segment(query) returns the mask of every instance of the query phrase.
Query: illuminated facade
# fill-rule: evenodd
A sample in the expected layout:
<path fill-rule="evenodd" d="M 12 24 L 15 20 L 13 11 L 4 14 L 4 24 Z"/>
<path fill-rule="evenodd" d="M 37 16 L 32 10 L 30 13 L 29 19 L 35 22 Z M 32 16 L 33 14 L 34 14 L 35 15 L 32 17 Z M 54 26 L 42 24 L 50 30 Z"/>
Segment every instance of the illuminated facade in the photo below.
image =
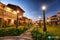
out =
<path fill-rule="evenodd" d="M 6 5 L 0 2 L 0 25 L 2 22 L 5 22 L 6 23 L 6 25 L 9 23 L 10 25 L 13 25 L 15 20 L 17 20 L 17 13 L 18 13 L 18 18 L 22 18 L 23 17 L 23 13 L 25 12 L 18 6 L 17 5 L 8 4 L 8 5 Z M 18 11 L 17 11 L 18 10 Z M 19 12 L 19 13 L 18 12 Z"/>
<path fill-rule="evenodd" d="M 32 23 L 32 20 L 26 17 L 21 18 L 23 19 L 20 18 L 19 20 L 19 24 L 23 24 L 22 25 L 27 23 L 28 24 Z"/>
<path fill-rule="evenodd" d="M 57 12 L 58 22 L 59 25 L 60 23 L 60 12 Z"/>

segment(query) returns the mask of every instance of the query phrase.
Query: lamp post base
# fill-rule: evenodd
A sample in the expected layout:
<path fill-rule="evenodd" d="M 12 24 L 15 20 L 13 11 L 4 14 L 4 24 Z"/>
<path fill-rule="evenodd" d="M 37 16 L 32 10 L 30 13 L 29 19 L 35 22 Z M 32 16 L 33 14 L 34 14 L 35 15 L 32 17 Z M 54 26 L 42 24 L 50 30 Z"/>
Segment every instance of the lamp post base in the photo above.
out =
<path fill-rule="evenodd" d="M 47 32 L 47 28 L 45 26 L 43 29 L 44 32 Z"/>

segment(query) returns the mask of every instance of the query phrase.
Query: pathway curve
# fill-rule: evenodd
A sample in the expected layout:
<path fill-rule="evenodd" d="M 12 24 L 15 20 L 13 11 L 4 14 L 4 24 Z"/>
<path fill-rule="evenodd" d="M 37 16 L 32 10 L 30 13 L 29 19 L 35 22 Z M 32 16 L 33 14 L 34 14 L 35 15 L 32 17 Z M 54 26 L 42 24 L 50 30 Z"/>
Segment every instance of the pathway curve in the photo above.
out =
<path fill-rule="evenodd" d="M 36 26 L 36 24 L 32 27 L 26 31 L 23 34 L 20 35 L 20 38 L 22 38 L 23 40 L 33 40 L 32 35 L 31 35 L 30 31 L 33 30 Z M 21 40 L 21 39 L 20 40 Z"/>

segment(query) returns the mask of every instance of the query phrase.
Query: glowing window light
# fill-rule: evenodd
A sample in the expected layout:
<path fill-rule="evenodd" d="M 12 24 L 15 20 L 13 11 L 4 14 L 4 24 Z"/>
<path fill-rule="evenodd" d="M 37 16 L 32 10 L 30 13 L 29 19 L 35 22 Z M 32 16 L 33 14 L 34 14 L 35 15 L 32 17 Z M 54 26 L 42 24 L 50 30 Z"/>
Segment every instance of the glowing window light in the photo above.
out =
<path fill-rule="evenodd" d="M 17 12 L 15 11 L 13 11 L 13 14 L 17 14 Z"/>
<path fill-rule="evenodd" d="M 19 18 L 22 18 L 22 16 L 19 16 Z"/>
<path fill-rule="evenodd" d="M 4 18 L 4 20 L 7 20 L 7 18 Z"/>
<path fill-rule="evenodd" d="M 14 23 L 14 20 L 12 18 L 11 23 Z"/>
<path fill-rule="evenodd" d="M 19 13 L 19 10 L 17 10 L 17 13 Z"/>
<path fill-rule="evenodd" d="M 6 6 L 6 11 L 12 12 L 11 11 L 11 9 L 7 7 Z"/>

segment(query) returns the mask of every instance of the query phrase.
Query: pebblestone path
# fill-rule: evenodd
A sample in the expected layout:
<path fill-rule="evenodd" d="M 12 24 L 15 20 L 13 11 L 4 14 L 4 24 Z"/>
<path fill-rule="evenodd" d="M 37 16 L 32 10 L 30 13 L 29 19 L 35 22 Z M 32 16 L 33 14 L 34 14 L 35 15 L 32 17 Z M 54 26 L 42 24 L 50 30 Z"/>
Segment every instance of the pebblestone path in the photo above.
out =
<path fill-rule="evenodd" d="M 32 27 L 26 31 L 22 34 L 21 33 L 20 38 L 23 38 L 19 40 L 33 40 L 32 36 L 30 32 L 32 30 L 38 25 L 36 24 L 34 24 L 33 27 Z"/>
<path fill-rule="evenodd" d="M 23 38 L 21 39 L 20 40 L 24 39 L 22 40 L 33 40 L 33 39 L 31 35 L 30 31 L 28 31 L 24 32 L 21 36 L 20 34 L 20 38 Z"/>
<path fill-rule="evenodd" d="M 0 40 L 33 40 L 32 36 L 30 32 L 32 30 L 36 27 L 36 23 L 35 25 L 32 26 L 34 27 L 32 27 L 23 33 L 19 36 L 12 36 L 0 37 Z"/>

